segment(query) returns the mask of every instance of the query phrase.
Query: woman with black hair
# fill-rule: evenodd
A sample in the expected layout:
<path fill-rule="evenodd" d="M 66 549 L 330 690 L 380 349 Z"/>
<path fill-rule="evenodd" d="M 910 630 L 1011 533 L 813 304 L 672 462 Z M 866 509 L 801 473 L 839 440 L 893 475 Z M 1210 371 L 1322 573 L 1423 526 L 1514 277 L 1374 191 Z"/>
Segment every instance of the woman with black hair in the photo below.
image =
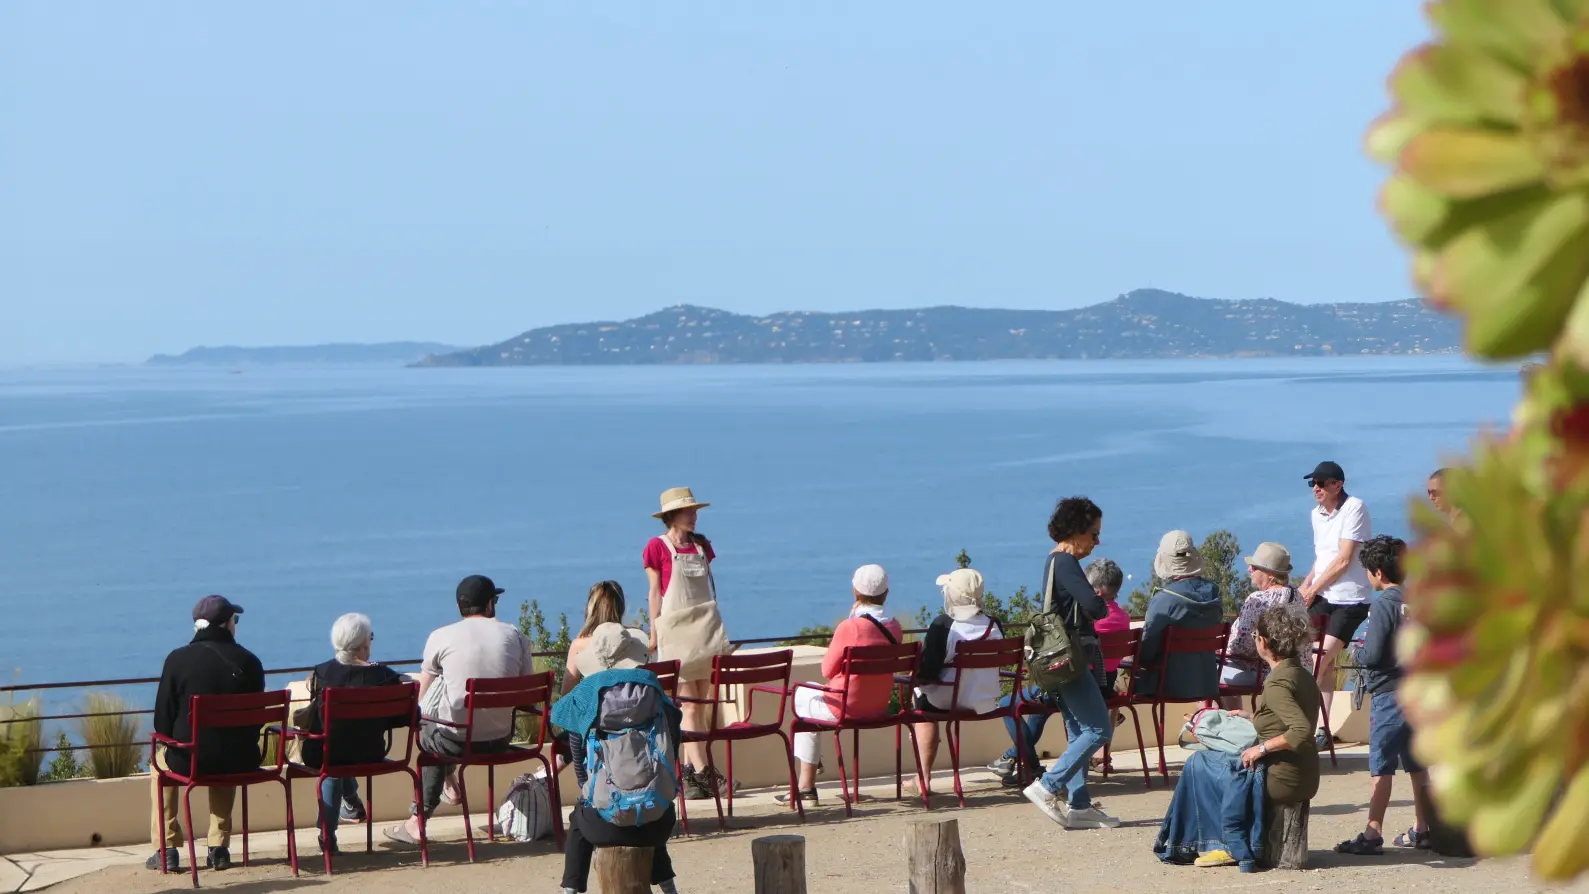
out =
<path fill-rule="evenodd" d="M 1022 793 L 1050 818 L 1068 829 L 1114 828 L 1121 822 L 1094 806 L 1086 786 L 1086 773 L 1092 757 L 1109 738 L 1109 713 L 1094 675 L 1086 672 L 1051 695 L 1028 689 L 1028 699 L 1047 700 L 1058 708 L 1064 718 L 1069 745 L 1048 771 L 1026 788 Z M 1101 542 L 1102 509 L 1084 496 L 1060 499 L 1049 521 L 1048 533 L 1054 544 L 1045 564 L 1044 587 L 1048 610 L 1074 622 L 1066 626 L 1073 641 L 1091 661 L 1099 660 L 1094 622 L 1108 616 L 1108 603 L 1094 590 L 1080 564 Z M 1035 760 L 1029 751 L 1022 760 Z"/>

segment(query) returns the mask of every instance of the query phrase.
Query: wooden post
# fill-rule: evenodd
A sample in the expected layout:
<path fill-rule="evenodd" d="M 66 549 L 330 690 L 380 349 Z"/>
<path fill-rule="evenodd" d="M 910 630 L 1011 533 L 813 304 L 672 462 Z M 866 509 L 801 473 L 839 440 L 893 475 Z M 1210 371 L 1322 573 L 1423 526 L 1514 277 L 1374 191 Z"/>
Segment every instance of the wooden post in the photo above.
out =
<path fill-rule="evenodd" d="M 807 894 L 807 883 L 805 867 L 805 837 L 796 835 L 775 835 L 755 838 L 751 843 L 754 871 L 754 894 Z"/>
<path fill-rule="evenodd" d="M 1277 869 L 1286 870 L 1301 870 L 1306 868 L 1308 853 L 1308 803 L 1277 805 L 1271 803 L 1267 806 L 1270 812 L 1267 822 L 1264 862 Z"/>
<path fill-rule="evenodd" d="M 595 850 L 593 866 L 597 889 L 602 894 L 649 894 L 653 855 L 653 849 L 649 847 L 602 847 Z"/>
<path fill-rule="evenodd" d="M 908 822 L 905 840 L 909 872 L 909 894 L 965 894 L 965 863 L 960 844 L 957 819 L 931 819 Z"/>

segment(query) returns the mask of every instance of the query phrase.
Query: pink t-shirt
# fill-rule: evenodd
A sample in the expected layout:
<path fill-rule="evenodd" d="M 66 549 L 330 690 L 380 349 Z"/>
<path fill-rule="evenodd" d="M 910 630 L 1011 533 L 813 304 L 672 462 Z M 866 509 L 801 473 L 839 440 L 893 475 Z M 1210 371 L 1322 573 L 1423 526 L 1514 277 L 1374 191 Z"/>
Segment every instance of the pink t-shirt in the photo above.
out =
<path fill-rule="evenodd" d="M 660 580 L 661 592 L 665 596 L 672 578 L 672 558 L 667 545 L 661 537 L 655 537 L 648 542 L 643 553 L 643 568 L 657 570 Z M 691 555 L 696 554 L 699 548 L 695 543 L 677 549 L 678 554 Z M 706 545 L 706 555 L 708 563 L 715 561 L 715 553 L 710 545 Z"/>
<path fill-rule="evenodd" d="M 1117 600 L 1108 602 L 1108 613 L 1105 618 L 1095 621 L 1094 626 L 1095 632 L 1100 634 L 1117 631 L 1129 630 L 1131 625 L 1131 619 L 1128 613 L 1120 606 Z M 1105 670 L 1111 672 L 1117 670 L 1123 659 L 1108 659 L 1105 663 Z"/>

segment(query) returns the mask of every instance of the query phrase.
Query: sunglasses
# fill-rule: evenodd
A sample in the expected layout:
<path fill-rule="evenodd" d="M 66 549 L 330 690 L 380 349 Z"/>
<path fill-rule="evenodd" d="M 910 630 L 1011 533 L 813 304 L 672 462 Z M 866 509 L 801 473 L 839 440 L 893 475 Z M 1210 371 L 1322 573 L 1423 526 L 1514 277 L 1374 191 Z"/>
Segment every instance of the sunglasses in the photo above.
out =
<path fill-rule="evenodd" d="M 1308 486 L 1310 489 L 1316 487 L 1323 488 L 1336 483 L 1336 481 L 1329 479 L 1308 479 Z"/>

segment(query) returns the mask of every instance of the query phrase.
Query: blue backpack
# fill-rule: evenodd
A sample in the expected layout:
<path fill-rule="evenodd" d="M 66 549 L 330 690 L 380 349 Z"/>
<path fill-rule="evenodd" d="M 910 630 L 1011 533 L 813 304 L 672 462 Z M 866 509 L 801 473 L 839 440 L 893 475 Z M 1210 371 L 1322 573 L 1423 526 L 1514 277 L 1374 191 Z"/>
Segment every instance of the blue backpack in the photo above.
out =
<path fill-rule="evenodd" d="M 602 690 L 597 721 L 586 734 L 585 763 L 587 781 L 582 792 L 583 800 L 606 821 L 616 826 L 641 826 L 658 820 L 670 809 L 677 793 L 677 740 L 665 709 L 667 701 L 658 687 L 625 681 Z"/>

